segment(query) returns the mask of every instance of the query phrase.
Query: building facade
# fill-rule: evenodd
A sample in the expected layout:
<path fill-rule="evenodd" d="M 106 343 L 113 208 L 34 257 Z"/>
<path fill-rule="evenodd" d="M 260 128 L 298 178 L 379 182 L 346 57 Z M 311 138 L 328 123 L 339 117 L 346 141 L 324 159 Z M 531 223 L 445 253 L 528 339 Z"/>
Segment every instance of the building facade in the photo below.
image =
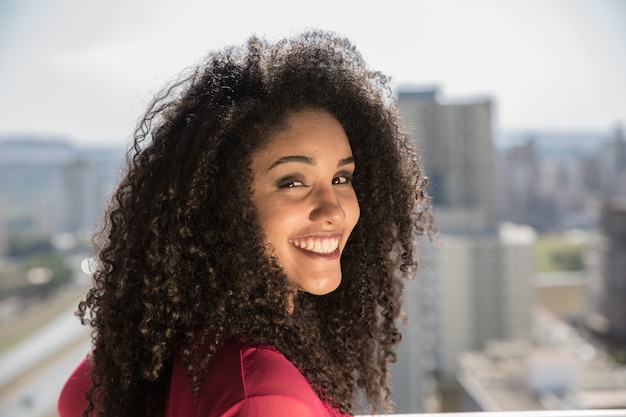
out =
<path fill-rule="evenodd" d="M 433 288 L 422 291 L 422 296 L 432 299 L 433 310 L 426 312 L 414 312 L 413 322 L 424 323 L 419 334 L 435 333 L 426 337 L 434 343 L 433 354 L 422 346 L 412 349 L 424 355 L 423 360 L 435 359 L 434 372 L 442 382 L 454 380 L 457 367 L 457 357 L 461 351 L 480 349 L 490 340 L 528 337 L 530 331 L 532 296 L 531 276 L 534 267 L 532 253 L 533 234 L 510 229 L 501 234 L 497 200 L 497 183 L 492 132 L 492 104 L 489 98 L 480 97 L 473 100 L 446 102 L 439 99 L 437 90 L 400 92 L 397 100 L 400 114 L 411 137 L 420 152 L 422 166 L 430 180 L 429 191 L 433 198 L 433 206 L 436 224 L 441 234 L 442 245 L 427 251 L 421 250 L 422 266 L 418 272 L 418 281 Z M 432 314 L 434 318 L 427 320 L 415 317 L 420 314 Z M 405 300 L 406 304 L 419 301 Z"/>
<path fill-rule="evenodd" d="M 589 262 L 589 282 L 587 287 L 591 311 L 588 322 L 594 332 L 619 346 L 626 352 L 626 208 L 626 202 L 613 201 L 604 203 L 601 214 L 600 230 L 590 251 Z"/>

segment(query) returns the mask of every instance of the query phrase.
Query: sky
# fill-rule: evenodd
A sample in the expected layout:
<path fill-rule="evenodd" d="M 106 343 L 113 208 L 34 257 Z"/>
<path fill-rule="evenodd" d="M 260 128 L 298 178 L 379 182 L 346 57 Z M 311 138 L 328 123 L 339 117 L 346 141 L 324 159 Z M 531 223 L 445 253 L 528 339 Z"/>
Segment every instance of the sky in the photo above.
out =
<path fill-rule="evenodd" d="M 210 51 L 232 44 L 242 44 L 252 33 L 273 40 L 312 28 L 330 30 L 352 39 L 371 67 L 391 76 L 393 89 L 438 87 L 443 100 L 461 100 L 489 96 L 494 102 L 494 128 L 498 130 L 586 130 L 611 132 L 618 124 L 626 125 L 626 0 L 387 0 L 381 3 L 365 0 L 318 0 L 311 2 L 276 0 L 208 1 L 176 0 L 0 0 L 0 136 L 41 135 L 67 138 L 79 144 L 110 145 L 125 144 L 149 99 L 183 69 L 196 63 Z"/>

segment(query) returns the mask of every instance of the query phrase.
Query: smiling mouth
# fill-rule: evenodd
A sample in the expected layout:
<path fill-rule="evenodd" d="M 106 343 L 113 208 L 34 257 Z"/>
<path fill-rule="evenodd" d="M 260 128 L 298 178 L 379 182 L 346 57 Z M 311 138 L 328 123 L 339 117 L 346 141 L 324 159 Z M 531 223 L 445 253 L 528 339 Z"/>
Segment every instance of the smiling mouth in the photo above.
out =
<path fill-rule="evenodd" d="M 334 252 L 338 249 L 340 240 L 339 237 L 320 238 L 318 237 L 308 237 L 310 238 L 290 239 L 289 243 L 298 248 L 306 251 L 321 254 L 330 254 Z"/>

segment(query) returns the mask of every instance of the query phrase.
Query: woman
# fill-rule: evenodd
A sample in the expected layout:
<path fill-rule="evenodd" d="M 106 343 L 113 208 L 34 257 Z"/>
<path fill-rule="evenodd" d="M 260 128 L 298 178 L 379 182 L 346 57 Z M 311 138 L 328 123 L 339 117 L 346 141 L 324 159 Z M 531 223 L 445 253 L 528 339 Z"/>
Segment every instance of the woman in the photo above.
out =
<path fill-rule="evenodd" d="M 311 32 L 272 44 L 252 37 L 244 48 L 234 47 L 210 54 L 205 61 L 155 99 L 136 132 L 127 173 L 117 189 L 97 244 L 99 261 L 92 288 L 78 308 L 81 319 L 93 326 L 93 350 L 66 384 L 59 401 L 60 416 L 83 415 L 132 416 L 328 416 L 354 413 L 362 397 L 372 412 L 389 408 L 388 363 L 395 360 L 394 348 L 401 338 L 395 322 L 399 315 L 403 280 L 413 273 L 415 236 L 433 230 L 424 179 L 408 139 L 400 130 L 385 76 L 368 70 L 350 42 L 327 33 Z"/>

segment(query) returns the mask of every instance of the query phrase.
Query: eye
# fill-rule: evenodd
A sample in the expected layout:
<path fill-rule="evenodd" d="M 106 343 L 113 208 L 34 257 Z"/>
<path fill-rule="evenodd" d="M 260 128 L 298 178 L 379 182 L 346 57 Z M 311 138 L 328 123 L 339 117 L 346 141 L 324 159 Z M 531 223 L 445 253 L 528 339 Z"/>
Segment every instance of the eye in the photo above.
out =
<path fill-rule="evenodd" d="M 277 182 L 277 186 L 281 189 L 288 188 L 305 187 L 306 185 L 301 179 L 294 177 L 285 177 Z"/>
<path fill-rule="evenodd" d="M 332 184 L 335 185 L 348 184 L 352 182 L 352 176 L 348 175 L 341 175 L 334 178 L 333 177 Z"/>

